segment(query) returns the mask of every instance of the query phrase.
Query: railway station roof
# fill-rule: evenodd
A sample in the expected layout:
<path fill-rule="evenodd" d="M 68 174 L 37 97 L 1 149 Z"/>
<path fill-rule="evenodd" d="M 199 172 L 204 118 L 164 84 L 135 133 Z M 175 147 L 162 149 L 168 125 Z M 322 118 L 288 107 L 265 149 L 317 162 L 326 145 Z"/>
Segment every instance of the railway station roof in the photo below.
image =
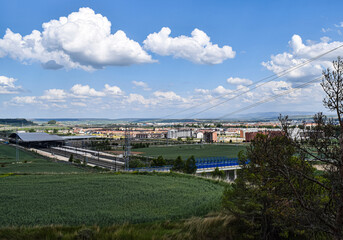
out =
<path fill-rule="evenodd" d="M 78 140 L 87 139 L 94 138 L 98 138 L 98 136 L 88 135 L 80 135 L 76 136 L 63 136 L 61 137 L 65 140 Z"/>
<path fill-rule="evenodd" d="M 19 140 L 23 142 L 40 142 L 57 141 L 62 141 L 66 140 L 61 137 L 56 135 L 52 135 L 45 133 L 25 133 L 19 132 L 17 133 L 12 133 L 9 137 L 14 139 L 18 137 Z"/>

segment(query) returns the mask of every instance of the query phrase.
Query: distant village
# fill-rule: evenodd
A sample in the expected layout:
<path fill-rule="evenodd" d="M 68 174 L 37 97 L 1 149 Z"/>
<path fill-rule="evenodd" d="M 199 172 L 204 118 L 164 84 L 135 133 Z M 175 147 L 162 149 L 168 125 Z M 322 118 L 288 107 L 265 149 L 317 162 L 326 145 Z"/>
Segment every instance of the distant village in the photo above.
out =
<path fill-rule="evenodd" d="M 276 136 L 282 134 L 279 121 L 273 122 L 223 123 L 218 124 L 210 123 L 199 125 L 192 123 L 148 123 L 140 123 L 126 126 L 120 125 L 112 127 L 103 127 L 83 126 L 71 127 L 67 129 L 51 129 L 44 131 L 60 135 L 89 135 L 101 138 L 109 138 L 115 140 L 124 139 L 129 129 L 130 138 L 139 140 L 150 139 L 172 139 L 182 141 L 202 142 L 211 143 L 233 143 L 250 142 L 259 133 Z M 292 121 L 291 125 L 296 129 L 301 128 L 305 128 L 309 129 L 315 125 L 311 122 Z M 37 132 L 45 130 L 36 129 Z"/>

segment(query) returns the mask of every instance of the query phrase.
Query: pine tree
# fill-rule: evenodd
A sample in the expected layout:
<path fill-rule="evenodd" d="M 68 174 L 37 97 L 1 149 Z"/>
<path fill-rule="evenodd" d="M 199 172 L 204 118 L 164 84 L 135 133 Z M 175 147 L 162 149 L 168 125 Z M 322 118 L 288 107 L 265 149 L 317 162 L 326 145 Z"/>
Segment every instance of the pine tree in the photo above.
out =
<path fill-rule="evenodd" d="M 174 161 L 173 163 L 173 167 L 171 169 L 172 171 L 181 172 L 184 170 L 185 164 L 181 157 L 182 156 L 178 156 Z"/>

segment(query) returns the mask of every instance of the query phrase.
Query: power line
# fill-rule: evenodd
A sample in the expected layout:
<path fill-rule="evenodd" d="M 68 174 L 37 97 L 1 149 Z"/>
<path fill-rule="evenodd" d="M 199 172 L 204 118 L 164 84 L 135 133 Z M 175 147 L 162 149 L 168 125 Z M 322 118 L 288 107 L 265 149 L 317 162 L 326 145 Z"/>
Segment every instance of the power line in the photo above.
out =
<path fill-rule="evenodd" d="M 218 118 L 221 119 L 228 117 L 228 116 L 236 114 L 246 110 L 262 104 L 268 102 L 275 100 L 275 99 L 288 94 L 297 89 L 299 89 L 309 85 L 313 83 L 317 82 L 322 79 L 322 76 L 321 76 L 312 80 L 294 87 L 294 88 L 291 89 L 282 93 L 274 95 L 271 97 L 267 99 L 263 100 L 260 101 L 245 107 L 237 110 L 228 114 L 222 116 Z"/>
<path fill-rule="evenodd" d="M 186 118 L 190 118 L 194 116 L 214 108 L 225 103 L 256 89 L 257 88 L 262 86 L 272 81 L 282 77 L 293 71 L 298 69 L 324 56 L 330 53 L 335 51 L 340 48 L 343 47 L 343 44 L 328 51 L 314 57 L 305 61 L 304 62 L 292 67 L 273 74 L 267 77 L 261 79 L 245 87 L 249 87 L 257 84 L 266 80 L 269 80 L 246 91 L 244 91 L 237 95 L 219 103 L 198 112 L 192 114 L 186 117 Z M 216 100 L 233 94 L 240 91 L 242 89 L 237 89 L 230 93 L 227 93 L 219 96 L 209 101 L 198 104 L 171 114 L 165 116 L 160 119 L 162 119 L 190 110 Z"/>
<path fill-rule="evenodd" d="M 311 62 L 312 62 L 328 53 L 336 50 L 341 47 L 343 47 L 343 45 L 340 45 L 340 46 L 333 49 L 323 54 L 319 55 L 318 56 L 307 61 L 302 64 L 296 66 L 292 68 L 288 69 L 281 74 L 278 74 L 278 75 L 263 83 L 241 93 L 237 95 L 223 101 L 205 109 L 198 112 L 192 114 L 185 118 L 190 118 L 194 116 L 207 111 L 225 103 L 237 98 L 237 97 L 241 96 L 258 88 L 272 81 L 282 77 L 295 70 Z M 264 78 L 263 80 L 256 81 L 255 84 L 265 80 Z"/>

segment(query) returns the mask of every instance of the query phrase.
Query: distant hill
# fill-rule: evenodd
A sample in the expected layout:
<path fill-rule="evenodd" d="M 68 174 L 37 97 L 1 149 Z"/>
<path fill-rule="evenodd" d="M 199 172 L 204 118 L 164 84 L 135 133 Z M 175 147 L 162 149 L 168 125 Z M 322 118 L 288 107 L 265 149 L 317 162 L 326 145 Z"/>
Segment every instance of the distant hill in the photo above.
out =
<path fill-rule="evenodd" d="M 33 119 L 33 121 L 46 122 L 50 121 L 51 120 L 56 120 L 57 122 L 76 121 L 91 121 L 95 120 L 93 121 L 102 120 L 110 120 L 112 119 L 100 118 L 36 118 L 38 119 Z"/>
<path fill-rule="evenodd" d="M 14 119 L 0 119 L 0 124 L 15 126 L 27 126 L 38 125 L 34 123 L 34 122 L 26 120 L 27 119 L 21 118 L 18 118 Z"/>

